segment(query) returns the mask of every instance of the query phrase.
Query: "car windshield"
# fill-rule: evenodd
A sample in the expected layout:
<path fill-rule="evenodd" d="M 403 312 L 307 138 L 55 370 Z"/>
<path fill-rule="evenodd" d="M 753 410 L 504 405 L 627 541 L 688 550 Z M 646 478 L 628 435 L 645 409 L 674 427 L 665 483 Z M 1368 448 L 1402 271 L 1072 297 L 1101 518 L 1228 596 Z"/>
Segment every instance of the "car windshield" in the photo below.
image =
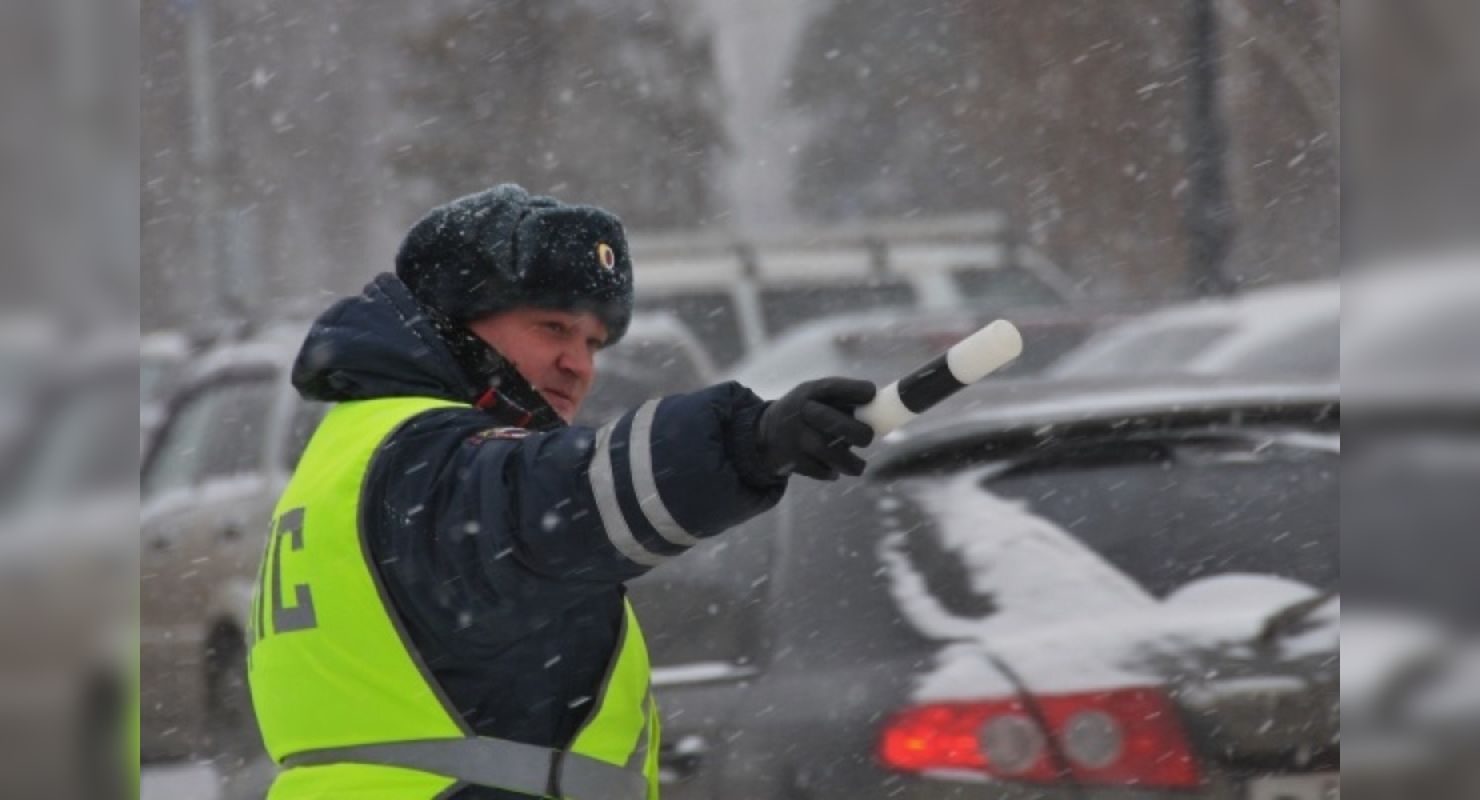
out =
<path fill-rule="evenodd" d="M 1164 597 L 1195 580 L 1225 574 L 1253 574 L 1285 578 L 1318 588 L 1334 587 L 1338 578 L 1339 458 L 1333 435 L 1271 433 L 1264 435 L 1114 439 L 1048 446 L 1021 460 L 978 465 L 971 489 L 944 494 L 941 480 L 921 481 L 923 507 L 931 510 L 935 523 L 922 529 L 936 533 L 908 548 L 917 567 L 945 604 L 962 609 L 981 605 L 976 595 L 1000 592 L 1021 570 L 1004 575 L 1005 562 L 1031 544 L 1041 552 L 1028 562 L 1042 561 L 1052 553 L 1054 564 L 1025 563 L 1023 570 L 1036 571 L 1034 580 L 1075 586 L 1076 597 L 1084 597 L 1082 586 L 1103 586 L 1107 597 L 1114 595 L 1107 566 L 1153 597 Z"/>

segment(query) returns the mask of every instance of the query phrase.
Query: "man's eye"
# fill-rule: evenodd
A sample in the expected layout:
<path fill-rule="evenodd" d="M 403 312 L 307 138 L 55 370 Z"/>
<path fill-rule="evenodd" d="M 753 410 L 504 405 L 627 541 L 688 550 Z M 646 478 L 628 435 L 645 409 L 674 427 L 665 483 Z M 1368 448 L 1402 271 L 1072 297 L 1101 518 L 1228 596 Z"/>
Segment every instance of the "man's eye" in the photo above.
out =
<path fill-rule="evenodd" d="M 549 321 L 544 323 L 544 327 L 548 330 L 554 333 L 565 333 L 566 327 L 563 323 L 556 321 Z"/>

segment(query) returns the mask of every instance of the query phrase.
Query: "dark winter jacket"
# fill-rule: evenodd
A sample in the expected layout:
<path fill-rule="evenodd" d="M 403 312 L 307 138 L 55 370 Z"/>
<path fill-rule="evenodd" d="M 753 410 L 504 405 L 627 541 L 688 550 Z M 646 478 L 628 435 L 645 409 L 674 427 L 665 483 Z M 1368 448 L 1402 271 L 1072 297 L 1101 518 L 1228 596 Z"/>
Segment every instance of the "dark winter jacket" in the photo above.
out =
<path fill-rule="evenodd" d="M 401 625 L 448 699 L 478 734 L 553 747 L 567 746 L 586 716 L 616 643 L 626 581 L 688 548 L 668 543 L 652 525 L 624 458 L 614 458 L 610 482 L 630 535 L 605 529 L 589 472 L 597 431 L 546 420 L 543 431 L 516 427 L 530 415 L 506 406 L 425 411 L 390 436 L 372 461 L 362 502 L 366 537 Z M 359 297 L 342 300 L 315 321 L 294 368 L 294 385 L 307 397 L 328 402 L 414 394 L 471 403 L 486 396 L 398 279 L 382 274 Z M 760 468 L 752 436 L 763 402 L 738 384 L 727 383 L 689 394 L 665 398 L 656 408 L 649 439 L 658 494 L 673 520 L 696 538 L 711 537 L 774 506 L 785 487 Z M 634 412 L 628 412 L 610 430 L 612 452 L 624 452 L 633 435 Z M 495 790 L 468 788 L 455 795 L 460 800 L 515 797 Z M 529 388 L 504 385 L 512 395 L 530 396 Z"/>

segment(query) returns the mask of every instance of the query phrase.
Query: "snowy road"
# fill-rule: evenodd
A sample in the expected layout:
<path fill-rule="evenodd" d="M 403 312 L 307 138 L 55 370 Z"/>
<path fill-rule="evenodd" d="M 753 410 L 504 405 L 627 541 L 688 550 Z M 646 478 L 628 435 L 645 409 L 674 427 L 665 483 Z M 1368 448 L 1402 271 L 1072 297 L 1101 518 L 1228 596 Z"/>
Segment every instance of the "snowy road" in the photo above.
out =
<path fill-rule="evenodd" d="M 140 800 L 261 800 L 271 779 L 272 769 L 264 760 L 257 768 L 241 772 L 224 781 L 210 764 L 202 762 L 146 766 L 142 772 Z"/>
<path fill-rule="evenodd" d="M 215 771 L 207 765 L 184 765 L 163 767 L 146 767 L 142 772 L 140 800 L 219 800 L 220 796 L 216 781 Z"/>

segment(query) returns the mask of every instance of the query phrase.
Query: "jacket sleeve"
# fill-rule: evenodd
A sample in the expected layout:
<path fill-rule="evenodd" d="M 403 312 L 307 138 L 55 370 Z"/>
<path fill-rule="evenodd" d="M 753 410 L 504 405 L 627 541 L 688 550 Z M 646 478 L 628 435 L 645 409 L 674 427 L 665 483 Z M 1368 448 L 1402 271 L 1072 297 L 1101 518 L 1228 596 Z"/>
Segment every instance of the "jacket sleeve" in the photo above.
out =
<path fill-rule="evenodd" d="M 440 470 L 422 477 L 424 512 L 432 515 L 441 573 L 457 572 L 461 580 L 476 579 L 488 589 L 511 588 L 528 579 L 608 585 L 631 579 L 682 554 L 698 542 L 737 525 L 776 505 L 786 482 L 763 474 L 753 439 L 756 418 L 765 406 L 753 393 L 733 382 L 692 393 L 651 401 L 599 429 L 576 427 L 530 434 L 504 429 L 462 436 Z M 415 432 L 395 438 L 403 466 L 390 472 L 403 474 L 413 466 Z M 414 507 L 404 485 L 418 480 L 403 476 L 397 505 Z"/>
<path fill-rule="evenodd" d="M 780 498 L 785 483 L 761 481 L 752 436 L 761 401 L 737 384 L 725 384 L 703 391 L 651 401 L 596 430 L 576 428 L 532 435 L 520 441 L 493 441 L 478 447 L 471 466 L 479 517 L 504 533 L 516 559 L 528 569 L 549 577 L 608 582 L 631 579 L 679 555 L 703 539 L 720 533 L 772 507 Z"/>

